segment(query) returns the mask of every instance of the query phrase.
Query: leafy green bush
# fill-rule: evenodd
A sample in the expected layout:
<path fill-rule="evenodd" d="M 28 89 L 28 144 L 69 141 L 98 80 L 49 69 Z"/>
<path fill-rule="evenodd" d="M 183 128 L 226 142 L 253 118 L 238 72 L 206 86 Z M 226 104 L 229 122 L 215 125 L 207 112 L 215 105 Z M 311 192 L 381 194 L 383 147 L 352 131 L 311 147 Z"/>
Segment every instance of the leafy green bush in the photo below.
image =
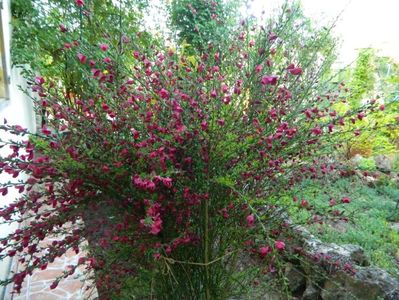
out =
<path fill-rule="evenodd" d="M 399 94 L 399 65 L 394 59 L 387 57 L 379 56 L 377 51 L 369 48 L 359 50 L 358 57 L 354 66 L 347 68 L 344 72 L 340 73 L 340 79 L 346 82 L 349 90 L 348 100 L 346 107 L 337 107 L 337 111 L 340 109 L 346 109 L 358 107 L 368 99 L 372 98 L 379 103 L 379 112 L 372 116 L 364 118 L 362 122 L 373 128 L 367 134 L 353 138 L 344 145 L 343 150 L 347 158 L 350 158 L 357 154 L 367 157 L 374 155 L 392 153 L 398 150 L 399 126 L 386 126 L 397 118 L 399 113 L 399 99 L 397 95 Z M 351 124 L 346 125 L 350 128 L 354 126 Z"/>
<path fill-rule="evenodd" d="M 358 163 L 358 167 L 362 170 L 369 171 L 375 171 L 376 169 L 376 165 L 374 160 L 371 156 L 371 158 L 361 158 Z"/>

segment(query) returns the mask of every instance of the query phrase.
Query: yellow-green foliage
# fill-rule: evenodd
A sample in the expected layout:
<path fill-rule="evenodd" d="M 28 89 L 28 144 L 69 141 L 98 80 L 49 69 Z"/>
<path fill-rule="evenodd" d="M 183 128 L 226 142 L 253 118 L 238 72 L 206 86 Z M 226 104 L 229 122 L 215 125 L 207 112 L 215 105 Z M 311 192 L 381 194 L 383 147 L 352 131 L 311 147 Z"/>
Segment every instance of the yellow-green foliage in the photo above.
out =
<path fill-rule="evenodd" d="M 357 154 L 367 157 L 382 154 L 387 154 L 394 153 L 399 151 L 399 123 L 397 119 L 399 115 L 399 64 L 387 57 L 379 57 L 373 49 L 368 48 L 360 50 L 354 69 L 350 69 L 343 73 L 343 80 L 349 83 L 347 85 L 350 90 L 348 97 L 348 103 L 335 107 L 336 111 L 341 115 L 350 109 L 357 108 L 367 101 L 374 100 L 379 102 L 381 106 L 380 111 L 376 111 L 372 114 L 367 116 L 361 121 L 357 121 L 355 126 L 347 121 L 346 125 L 348 132 L 347 137 L 351 137 L 345 145 L 344 149 L 345 153 L 348 158 L 352 157 Z M 358 124 L 367 125 L 369 131 L 363 131 L 360 136 L 353 137 L 353 131 L 357 128 Z"/>
<path fill-rule="evenodd" d="M 351 95 L 349 99 L 351 105 L 355 106 L 359 106 L 361 101 L 365 96 L 367 97 L 369 93 L 373 91 L 375 86 L 375 50 L 368 48 L 360 50 L 356 61 L 356 65 L 351 74 L 351 79 L 349 83 L 349 87 L 351 90 Z"/>

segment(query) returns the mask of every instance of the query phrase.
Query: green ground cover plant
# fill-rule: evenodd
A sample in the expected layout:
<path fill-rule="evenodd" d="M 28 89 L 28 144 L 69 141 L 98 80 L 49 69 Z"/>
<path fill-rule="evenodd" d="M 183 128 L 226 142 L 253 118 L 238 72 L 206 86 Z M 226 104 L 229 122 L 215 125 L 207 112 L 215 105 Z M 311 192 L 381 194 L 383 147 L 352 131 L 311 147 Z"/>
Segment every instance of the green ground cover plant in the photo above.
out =
<path fill-rule="evenodd" d="M 353 176 L 332 181 L 323 181 L 319 182 L 305 181 L 300 185 L 293 189 L 292 193 L 286 200 L 288 204 L 293 194 L 300 199 L 308 199 L 312 205 L 328 207 L 340 209 L 344 204 L 349 217 L 345 220 L 333 221 L 321 224 L 316 223 L 308 224 L 310 213 L 301 209 L 302 213 L 298 213 L 297 206 L 291 208 L 291 215 L 297 222 L 302 223 L 314 234 L 322 240 L 331 243 L 360 245 L 368 256 L 372 264 L 387 270 L 395 276 L 399 277 L 399 231 L 391 226 L 399 220 L 399 211 L 397 205 L 399 198 L 399 187 L 390 180 L 382 180 L 374 186 L 370 187 L 357 177 Z M 350 203 L 343 204 L 341 197 L 342 193 L 350 197 Z M 331 205 L 332 200 L 337 204 Z"/>

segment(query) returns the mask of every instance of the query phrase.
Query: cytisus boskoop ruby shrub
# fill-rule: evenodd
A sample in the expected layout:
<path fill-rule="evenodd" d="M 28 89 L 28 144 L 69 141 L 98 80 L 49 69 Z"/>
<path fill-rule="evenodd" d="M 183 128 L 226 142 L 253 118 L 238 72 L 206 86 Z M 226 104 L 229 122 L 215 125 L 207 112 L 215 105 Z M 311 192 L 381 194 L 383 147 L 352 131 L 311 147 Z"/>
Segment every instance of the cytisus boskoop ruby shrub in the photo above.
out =
<path fill-rule="evenodd" d="M 75 40 L 76 32 L 85 28 L 72 23 L 62 22 L 60 45 L 67 61 L 73 60 L 83 80 L 78 82 L 80 94 L 65 90 L 62 82 L 40 76 L 31 79 L 38 111 L 45 111 L 46 123 L 35 135 L 18 126 L 3 124 L 1 129 L 26 138 L 22 141 L 1 141 L 1 147 L 10 148 L 9 154 L 1 158 L 0 169 L 16 179 L 1 185 L 1 194 L 6 195 L 9 189 L 17 189 L 21 196 L 0 211 L 3 222 L 20 222 L 20 228 L 1 240 L 1 257 L 10 256 L 20 260 L 22 268 L 5 283 L 13 282 L 15 291 L 19 292 L 23 282 L 34 270 L 43 269 L 70 249 L 79 252 L 85 248 L 87 255 L 79 260 L 79 264 L 94 272 L 93 277 L 101 297 L 105 299 L 115 297 L 127 287 L 138 297 L 162 299 L 223 299 L 246 292 L 261 278 L 270 279 L 281 274 L 282 258 L 288 256 L 288 246 L 293 239 L 289 224 L 280 216 L 284 205 L 278 202 L 278 194 L 305 178 L 316 178 L 335 171 L 336 166 L 329 157 L 333 148 L 338 145 L 345 123 L 360 120 L 375 108 L 372 102 L 356 111 L 339 115 L 334 109 L 335 104 L 345 100 L 346 91 L 343 85 L 334 86 L 325 80 L 331 64 L 331 52 L 325 46 L 329 36 L 328 30 L 310 31 L 307 24 L 298 23 L 298 6 L 284 7 L 282 14 L 262 27 L 244 21 L 237 27 L 234 40 L 229 40 L 222 46 L 208 45 L 205 51 L 190 59 L 171 47 L 155 46 L 145 49 L 135 44 L 135 36 L 128 36 L 116 43 L 114 37 L 105 35 L 102 39 L 93 41 Z M 242 269 L 244 253 L 258 257 L 261 263 L 249 272 Z M 314 222 L 323 222 L 326 216 L 305 199 L 297 203 L 302 209 L 315 210 Z M 86 9 L 84 1 L 70 1 L 78 9 Z M 64 276 L 73 276 L 77 266 L 70 266 Z M 342 211 L 334 210 L 332 217 L 342 217 Z M 26 180 L 17 180 L 22 173 L 28 175 Z M 52 242 L 46 242 L 46 237 L 56 237 Z M 357 128 L 352 134 L 359 134 L 363 128 Z M 51 287 L 57 287 L 58 278 Z"/>

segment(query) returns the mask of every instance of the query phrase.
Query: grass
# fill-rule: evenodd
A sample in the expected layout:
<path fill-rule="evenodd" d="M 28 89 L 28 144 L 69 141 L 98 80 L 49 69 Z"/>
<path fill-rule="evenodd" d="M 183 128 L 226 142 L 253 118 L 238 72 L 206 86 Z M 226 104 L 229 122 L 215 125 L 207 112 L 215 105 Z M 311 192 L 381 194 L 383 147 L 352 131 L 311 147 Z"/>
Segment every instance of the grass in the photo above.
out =
<path fill-rule="evenodd" d="M 391 228 L 391 221 L 395 221 L 399 222 L 399 209 L 395 210 L 397 200 L 399 200 L 399 188 L 386 178 L 381 180 L 375 187 L 370 187 L 365 184 L 356 176 L 332 181 L 320 182 L 306 181 L 293 189 L 289 198 L 295 195 L 299 200 L 306 199 L 310 204 L 327 209 L 331 198 L 335 198 L 339 202 L 344 197 L 349 197 L 352 201 L 348 204 L 338 204 L 337 208 L 344 210 L 349 217 L 349 222 L 334 223 L 319 225 L 308 225 L 308 229 L 319 238 L 323 241 L 331 243 L 342 244 L 356 244 L 362 247 L 370 260 L 371 264 L 382 268 L 386 270 L 394 276 L 399 277 L 399 232 Z M 304 221 L 310 214 L 305 210 L 299 210 L 291 205 L 290 210 L 292 218 L 299 222 Z"/>

